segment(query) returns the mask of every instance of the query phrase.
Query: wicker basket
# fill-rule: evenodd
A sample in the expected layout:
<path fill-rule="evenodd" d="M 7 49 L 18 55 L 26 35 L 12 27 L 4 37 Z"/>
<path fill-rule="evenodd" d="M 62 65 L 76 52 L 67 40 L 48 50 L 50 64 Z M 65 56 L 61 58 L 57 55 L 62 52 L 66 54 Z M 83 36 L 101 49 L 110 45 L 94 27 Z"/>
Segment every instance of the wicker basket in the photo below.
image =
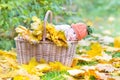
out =
<path fill-rule="evenodd" d="M 25 64 L 29 62 L 32 57 L 35 57 L 38 62 L 41 60 L 39 59 L 44 59 L 48 62 L 58 61 L 67 66 L 70 66 L 72 62 L 73 57 L 75 53 L 76 48 L 75 50 L 78 41 L 68 41 L 69 46 L 68 48 L 66 47 L 59 47 L 57 46 L 52 42 L 45 40 L 46 34 L 46 24 L 49 14 L 50 16 L 50 22 L 52 22 L 52 13 L 49 9 L 49 12 L 48 10 L 45 16 L 43 28 L 43 40 L 39 42 L 41 43 L 37 44 L 30 44 L 30 43 L 26 41 L 21 38 L 16 37 L 15 40 L 16 44 L 17 54 L 18 63 L 23 64 Z"/>

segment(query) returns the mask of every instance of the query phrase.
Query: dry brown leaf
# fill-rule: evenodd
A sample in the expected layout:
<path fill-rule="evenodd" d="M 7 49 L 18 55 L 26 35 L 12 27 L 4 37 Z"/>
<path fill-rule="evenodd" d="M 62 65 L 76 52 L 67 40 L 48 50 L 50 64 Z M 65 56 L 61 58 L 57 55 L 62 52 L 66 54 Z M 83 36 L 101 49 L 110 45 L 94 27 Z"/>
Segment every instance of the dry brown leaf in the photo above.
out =
<path fill-rule="evenodd" d="M 114 58 L 109 61 L 114 67 L 119 68 L 120 68 L 120 58 Z"/>
<path fill-rule="evenodd" d="M 84 70 L 74 69 L 72 70 L 68 70 L 67 72 L 72 76 L 79 76 L 84 75 L 85 71 Z"/>
<path fill-rule="evenodd" d="M 96 56 L 95 58 L 97 61 L 98 59 L 100 63 L 101 62 L 104 61 L 102 62 L 106 63 L 112 59 L 112 55 L 109 55 L 103 52 L 102 55 L 103 56 Z"/>
<path fill-rule="evenodd" d="M 114 67 L 110 64 L 98 64 L 97 63 L 96 68 L 98 71 L 107 72 L 113 72 L 117 69 Z"/>
<path fill-rule="evenodd" d="M 75 55 L 75 59 L 86 61 L 91 61 L 93 59 L 91 58 L 87 55 Z"/>
<path fill-rule="evenodd" d="M 105 51 L 114 52 L 120 51 L 120 48 L 118 48 L 107 46 L 103 46 L 103 48 Z"/>

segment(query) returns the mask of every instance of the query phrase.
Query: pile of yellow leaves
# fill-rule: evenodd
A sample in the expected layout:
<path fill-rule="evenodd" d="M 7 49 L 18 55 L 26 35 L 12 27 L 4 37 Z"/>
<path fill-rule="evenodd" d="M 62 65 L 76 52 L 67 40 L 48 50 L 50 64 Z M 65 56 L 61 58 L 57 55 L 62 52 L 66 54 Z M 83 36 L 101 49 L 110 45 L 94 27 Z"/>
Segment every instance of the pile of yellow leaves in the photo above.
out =
<path fill-rule="evenodd" d="M 49 64 L 45 63 L 38 63 L 35 58 L 32 58 L 29 63 L 30 64 L 25 64 L 19 65 L 17 62 L 16 57 L 16 53 L 14 52 L 8 52 L 0 50 L 0 80 L 6 80 L 8 79 L 13 80 L 11 79 L 16 80 L 40 80 L 40 76 L 44 75 L 44 71 L 45 72 L 56 70 L 66 70 L 70 68 L 63 65 L 59 62 L 50 62 Z"/>
<path fill-rule="evenodd" d="M 42 38 L 43 34 L 43 21 L 42 21 L 38 18 L 34 16 L 32 19 L 33 21 L 33 23 L 31 23 L 31 30 L 26 28 L 23 26 L 19 26 L 16 28 L 16 32 L 20 35 L 17 36 L 20 37 L 28 41 L 33 44 L 36 43 L 40 43 L 41 40 L 42 42 L 43 36 Z M 53 24 L 47 23 L 46 26 L 46 40 L 52 41 L 53 42 L 58 46 L 63 46 L 67 47 L 68 46 L 66 37 L 63 31 L 60 31 L 56 30 Z"/>
<path fill-rule="evenodd" d="M 118 56 L 117 58 L 112 56 L 113 54 L 118 53 L 120 52 L 120 48 L 116 47 L 117 46 L 110 47 L 112 46 L 102 45 L 98 42 L 94 41 L 90 41 L 89 44 L 90 42 L 90 48 L 88 51 L 87 49 L 85 50 L 79 50 L 80 52 L 80 54 L 76 54 L 72 64 L 73 70 L 68 70 L 68 71 L 70 74 L 72 76 L 76 78 L 78 79 L 76 80 L 119 80 L 120 78 L 120 59 Z M 115 37 L 114 44 L 115 45 L 116 45 L 116 39 Z M 96 63 L 94 65 L 94 62 L 98 62 Z M 105 53 L 108 52 L 109 52 L 109 54 Z M 117 39 L 117 43 L 119 42 Z M 81 45 L 80 45 L 81 47 L 83 46 Z M 85 47 L 83 48 L 85 49 Z"/>

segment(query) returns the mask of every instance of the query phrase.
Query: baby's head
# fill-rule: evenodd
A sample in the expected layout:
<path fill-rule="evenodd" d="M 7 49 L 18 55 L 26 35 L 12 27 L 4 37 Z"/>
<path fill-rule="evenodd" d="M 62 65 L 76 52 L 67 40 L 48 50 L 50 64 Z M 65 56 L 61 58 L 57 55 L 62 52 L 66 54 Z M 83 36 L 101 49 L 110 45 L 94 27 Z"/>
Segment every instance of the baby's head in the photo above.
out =
<path fill-rule="evenodd" d="M 72 24 L 71 26 L 75 32 L 76 35 L 78 40 L 80 40 L 84 38 L 88 35 L 87 26 L 86 24 L 82 23 L 75 23 L 77 24 Z"/>

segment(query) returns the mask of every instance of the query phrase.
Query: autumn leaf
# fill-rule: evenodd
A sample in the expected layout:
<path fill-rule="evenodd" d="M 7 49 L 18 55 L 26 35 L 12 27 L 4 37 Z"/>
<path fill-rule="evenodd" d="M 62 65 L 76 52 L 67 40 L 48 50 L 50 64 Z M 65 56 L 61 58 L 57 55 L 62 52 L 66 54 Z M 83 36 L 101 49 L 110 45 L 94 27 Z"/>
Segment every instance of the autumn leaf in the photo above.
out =
<path fill-rule="evenodd" d="M 68 68 L 70 67 L 65 66 L 59 62 L 49 62 L 49 64 L 52 70 L 58 70 L 63 71 L 71 68 Z"/>
<path fill-rule="evenodd" d="M 113 58 L 109 61 L 114 67 L 119 68 L 120 68 L 120 58 Z"/>
<path fill-rule="evenodd" d="M 4 71 L 0 72 L 0 78 L 5 78 L 12 77 L 16 76 L 17 71 L 16 70 L 12 70 L 10 71 Z M 3 70 L 3 69 L 2 68 L 2 70 Z"/>
<path fill-rule="evenodd" d="M 31 23 L 32 35 L 35 36 L 36 36 L 36 37 L 40 42 L 42 40 L 43 30 L 43 22 L 38 22 L 40 23 L 36 22 L 33 22 L 35 23 Z"/>
<path fill-rule="evenodd" d="M 30 64 L 23 64 L 22 63 L 21 68 L 25 69 L 28 73 L 33 74 L 37 73 L 36 72 L 35 67 L 36 65 L 37 67 L 38 63 L 35 58 L 32 58 L 29 63 Z"/>
<path fill-rule="evenodd" d="M 17 69 L 17 73 L 16 76 L 13 77 L 13 80 L 19 78 L 21 79 L 19 80 L 23 79 L 22 80 L 28 79 L 29 80 L 40 80 L 39 75 L 35 74 L 31 74 L 27 72 L 27 71 L 23 69 L 19 69 L 18 71 Z"/>
<path fill-rule="evenodd" d="M 19 26 L 14 30 L 17 30 L 15 31 L 21 35 L 24 34 L 27 34 L 31 32 L 26 28 L 23 26 Z"/>
<path fill-rule="evenodd" d="M 30 80 L 30 78 L 26 76 L 19 75 L 17 76 L 16 76 L 12 79 L 15 80 Z"/>
<path fill-rule="evenodd" d="M 80 77 L 84 76 L 85 72 L 84 70 L 74 69 L 70 70 L 67 70 L 67 73 L 68 71 L 70 75 L 76 77 Z"/>
<path fill-rule="evenodd" d="M 41 72 L 45 72 L 50 71 L 51 67 L 47 64 L 40 64 L 35 67 L 37 70 L 37 71 Z"/>
<path fill-rule="evenodd" d="M 18 37 L 21 37 L 26 40 L 32 44 L 38 43 L 42 40 L 44 32 L 43 34 L 44 31 L 42 30 L 44 29 L 43 26 L 43 24 L 44 26 L 43 21 L 41 21 L 38 17 L 34 16 L 33 15 L 32 21 L 33 19 L 33 23 L 31 23 L 31 27 L 32 28 L 28 29 L 23 26 L 19 26 L 15 29 L 18 34 L 19 34 Z M 66 37 L 64 32 L 62 31 L 60 31 L 56 30 L 54 25 L 49 23 L 47 23 L 45 27 L 46 31 L 46 37 L 45 38 L 50 41 L 51 41 L 58 46 L 61 46 L 68 47 L 68 45 Z M 33 30 L 30 30 L 31 29 Z"/>
<path fill-rule="evenodd" d="M 59 36 L 58 39 L 60 42 L 62 47 L 63 46 L 67 47 L 68 46 L 67 43 L 67 39 L 64 32 L 62 31 L 58 31 L 57 35 Z"/>
<path fill-rule="evenodd" d="M 19 26 L 15 29 L 18 34 L 20 34 L 20 35 L 19 37 L 18 35 L 18 39 L 20 36 L 24 39 L 31 43 L 37 43 L 41 42 L 37 39 L 38 38 L 31 33 L 33 32 L 23 26 Z"/>
<path fill-rule="evenodd" d="M 120 37 L 115 37 L 114 42 L 114 47 L 120 48 Z"/>
<path fill-rule="evenodd" d="M 102 46 L 98 43 L 92 43 L 90 47 L 91 47 L 91 49 L 87 51 L 87 53 L 90 57 L 101 56 L 102 54 Z"/>
<path fill-rule="evenodd" d="M 110 64 L 98 64 L 97 63 L 96 68 L 98 71 L 108 72 L 112 72 L 116 70 L 116 68 Z"/>
<path fill-rule="evenodd" d="M 119 52 L 120 50 L 120 48 L 108 46 L 103 46 L 103 48 L 105 51 L 112 52 Z"/>
<path fill-rule="evenodd" d="M 47 31 L 47 37 L 50 41 L 54 42 L 57 46 L 62 46 L 67 47 L 68 46 L 66 37 L 64 32 L 62 31 L 60 31 L 56 30 L 54 25 L 52 24 L 47 23 L 46 29 Z"/>
<path fill-rule="evenodd" d="M 99 79 L 99 76 L 97 75 L 95 70 L 91 69 L 89 69 L 89 70 L 85 72 L 85 80 L 90 80 L 91 76 L 92 76 L 96 79 L 94 80 Z"/>
<path fill-rule="evenodd" d="M 76 58 L 74 58 L 72 63 L 71 67 L 76 67 L 78 63 L 78 59 Z"/>

